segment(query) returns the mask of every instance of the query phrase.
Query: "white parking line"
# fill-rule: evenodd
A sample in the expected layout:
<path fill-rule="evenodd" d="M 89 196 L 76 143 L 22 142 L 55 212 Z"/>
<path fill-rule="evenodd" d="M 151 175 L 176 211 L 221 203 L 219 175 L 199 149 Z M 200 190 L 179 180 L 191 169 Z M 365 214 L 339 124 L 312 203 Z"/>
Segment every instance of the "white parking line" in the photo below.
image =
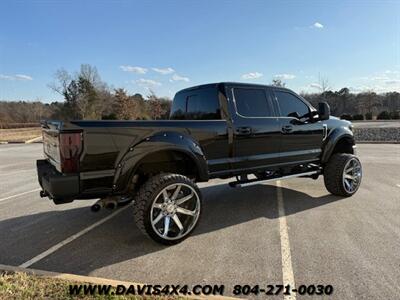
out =
<path fill-rule="evenodd" d="M 25 169 L 27 170 L 22 170 L 15 172 L 1 174 L 0 172 L 0 176 L 8 176 L 15 175 L 20 173 L 29 172 L 35 172 L 36 175 L 36 169 Z"/>
<path fill-rule="evenodd" d="M 279 216 L 280 234 L 281 250 L 282 268 L 283 286 L 290 285 L 291 290 L 295 288 L 295 284 L 293 270 L 292 265 L 290 245 L 289 241 L 288 228 L 286 220 L 284 206 L 283 201 L 283 197 L 281 185 L 281 181 L 279 179 L 276 184 L 277 188 L 277 192 L 278 208 Z M 289 295 L 284 295 L 285 300 L 296 300 L 296 294 L 294 293 Z"/>
<path fill-rule="evenodd" d="M 0 202 L 10 199 L 21 196 L 27 194 L 41 190 L 42 189 L 39 188 L 29 191 L 21 193 L 7 197 L 3 198 L 0 199 Z"/>
<path fill-rule="evenodd" d="M 396 184 L 396 186 L 400 188 L 400 184 Z"/>
<path fill-rule="evenodd" d="M 48 249 L 40 254 L 25 262 L 18 267 L 21 267 L 26 268 L 32 265 L 53 253 L 62 247 L 71 242 L 75 240 L 93 229 L 104 223 L 123 211 L 132 206 L 132 204 L 130 204 L 117 210 L 111 214 L 86 228 L 79 232 L 71 236 L 57 244 Z"/>

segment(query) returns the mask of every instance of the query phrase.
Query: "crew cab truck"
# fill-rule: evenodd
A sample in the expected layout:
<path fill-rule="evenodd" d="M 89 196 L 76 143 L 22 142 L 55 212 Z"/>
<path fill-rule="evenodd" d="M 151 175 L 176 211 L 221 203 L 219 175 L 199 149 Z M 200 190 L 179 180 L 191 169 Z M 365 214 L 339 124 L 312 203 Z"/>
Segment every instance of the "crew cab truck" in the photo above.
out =
<path fill-rule="evenodd" d="M 355 155 L 355 143 L 350 122 L 330 116 L 328 103 L 319 103 L 318 110 L 300 96 L 288 89 L 280 87 L 227 82 L 197 86 L 179 91 L 174 98 L 169 120 L 139 121 L 43 121 L 43 143 L 45 159 L 37 161 L 37 169 L 42 197 L 48 197 L 58 204 L 70 202 L 76 199 L 101 199 L 93 209 L 98 210 L 100 204 L 109 206 L 119 199 L 133 199 L 134 219 L 139 229 L 155 241 L 165 244 L 175 244 L 188 237 L 198 223 L 202 210 L 202 195 L 196 183 L 216 178 L 237 178 L 229 184 L 236 188 L 271 180 L 293 177 L 307 177 L 315 179 L 323 175 L 326 188 L 332 194 L 344 197 L 352 196 L 359 188 L 362 176 L 361 163 Z"/>

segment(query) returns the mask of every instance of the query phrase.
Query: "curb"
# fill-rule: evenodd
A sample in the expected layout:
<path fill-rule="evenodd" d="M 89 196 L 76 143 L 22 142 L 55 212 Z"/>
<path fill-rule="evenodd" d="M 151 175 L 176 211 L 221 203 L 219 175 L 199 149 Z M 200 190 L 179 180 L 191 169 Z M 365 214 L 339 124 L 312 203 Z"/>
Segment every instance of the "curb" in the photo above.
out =
<path fill-rule="evenodd" d="M 14 266 L 0 264 L 0 271 L 12 273 L 20 272 L 41 277 L 57 279 L 93 284 L 104 285 L 110 285 L 114 287 L 118 285 L 123 285 L 128 288 L 131 285 L 140 286 L 144 286 L 144 283 L 140 283 L 116 280 L 98 277 L 94 277 L 90 276 L 54 272 L 28 268 L 25 268 Z M 179 295 L 176 297 L 182 297 L 190 299 L 206 299 L 237 300 L 241 298 L 230 297 L 226 296 L 200 295 L 193 296 L 189 295 Z M 164 297 L 169 298 L 169 295 Z"/>
<path fill-rule="evenodd" d="M 356 139 L 356 144 L 400 144 L 400 141 L 357 141 Z"/>
<path fill-rule="evenodd" d="M 42 136 L 38 137 L 25 141 L 2 141 L 1 140 L 0 145 L 3 144 L 25 144 L 38 143 L 42 143 L 42 137 L 40 137 Z"/>
<path fill-rule="evenodd" d="M 43 136 L 38 136 L 38 137 L 25 141 L 25 144 L 33 143 L 41 141 L 42 137 Z"/>

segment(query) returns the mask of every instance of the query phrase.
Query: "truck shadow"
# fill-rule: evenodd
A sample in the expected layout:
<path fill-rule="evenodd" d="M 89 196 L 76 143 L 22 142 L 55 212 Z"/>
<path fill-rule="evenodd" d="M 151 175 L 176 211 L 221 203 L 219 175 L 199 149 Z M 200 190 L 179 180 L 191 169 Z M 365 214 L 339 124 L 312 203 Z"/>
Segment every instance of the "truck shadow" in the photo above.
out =
<path fill-rule="evenodd" d="M 254 219 L 264 217 L 270 219 L 275 219 L 279 218 L 277 195 L 277 188 L 273 185 L 258 185 L 242 188 L 231 188 L 225 185 L 207 187 L 202 189 L 203 197 L 203 213 L 201 222 L 198 226 L 196 232 L 199 234 L 239 224 Z M 284 215 L 287 216 L 328 204 L 341 200 L 345 198 L 328 194 L 318 197 L 314 197 L 302 192 L 297 191 L 289 188 L 282 187 L 282 192 L 284 200 Z"/>
<path fill-rule="evenodd" d="M 146 273 L 150 266 L 153 259 L 161 259 L 167 255 L 178 255 L 179 251 L 191 251 L 197 247 L 205 247 L 197 244 L 196 239 L 189 239 L 178 245 L 170 247 L 159 245 L 143 235 L 135 226 L 131 209 L 129 208 L 115 217 L 70 243 L 64 246 L 53 254 L 33 265 L 33 268 L 62 272 L 81 274 L 89 274 L 95 270 L 123 262 L 129 261 L 133 268 L 140 267 L 140 272 Z M 77 229 L 65 225 L 85 217 L 92 219 L 91 224 L 107 215 L 105 211 L 98 215 L 91 213 L 88 207 L 84 207 L 61 211 L 51 211 L 9 219 L 0 222 L 0 238 L 2 242 L 0 248 L 0 263 L 15 265 L 23 262 L 37 255 L 54 245 L 55 241 L 59 242 L 80 230 L 87 225 Z M 192 236 L 202 235 L 259 218 L 265 218 L 273 220 L 279 217 L 276 191 L 276 187 L 271 185 L 260 185 L 238 189 L 233 189 L 225 185 L 219 185 L 202 188 L 203 198 L 203 212 L 199 223 Z M 344 198 L 329 195 L 325 195 L 321 197 L 313 197 L 301 192 L 286 188 L 282 188 L 286 215 L 291 215 L 335 202 Z M 122 276 L 124 280 L 133 279 Z M 32 224 L 24 227 L 23 224 Z"/>

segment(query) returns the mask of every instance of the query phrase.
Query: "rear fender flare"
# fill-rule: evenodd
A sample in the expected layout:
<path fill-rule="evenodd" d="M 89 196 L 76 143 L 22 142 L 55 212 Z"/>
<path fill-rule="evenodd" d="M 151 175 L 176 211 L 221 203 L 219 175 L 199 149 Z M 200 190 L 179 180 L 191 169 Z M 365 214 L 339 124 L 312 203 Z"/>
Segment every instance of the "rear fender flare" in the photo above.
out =
<path fill-rule="evenodd" d="M 208 168 L 206 158 L 199 144 L 189 136 L 175 132 L 162 132 L 146 138 L 134 146 L 129 148 L 125 155 L 121 159 L 117 167 L 114 179 L 113 190 L 116 191 L 120 191 L 125 189 L 130 179 L 134 174 L 142 159 L 151 154 L 162 151 L 175 151 L 183 153 L 192 159 L 195 163 L 197 167 L 197 174 L 199 181 L 208 181 Z"/>

